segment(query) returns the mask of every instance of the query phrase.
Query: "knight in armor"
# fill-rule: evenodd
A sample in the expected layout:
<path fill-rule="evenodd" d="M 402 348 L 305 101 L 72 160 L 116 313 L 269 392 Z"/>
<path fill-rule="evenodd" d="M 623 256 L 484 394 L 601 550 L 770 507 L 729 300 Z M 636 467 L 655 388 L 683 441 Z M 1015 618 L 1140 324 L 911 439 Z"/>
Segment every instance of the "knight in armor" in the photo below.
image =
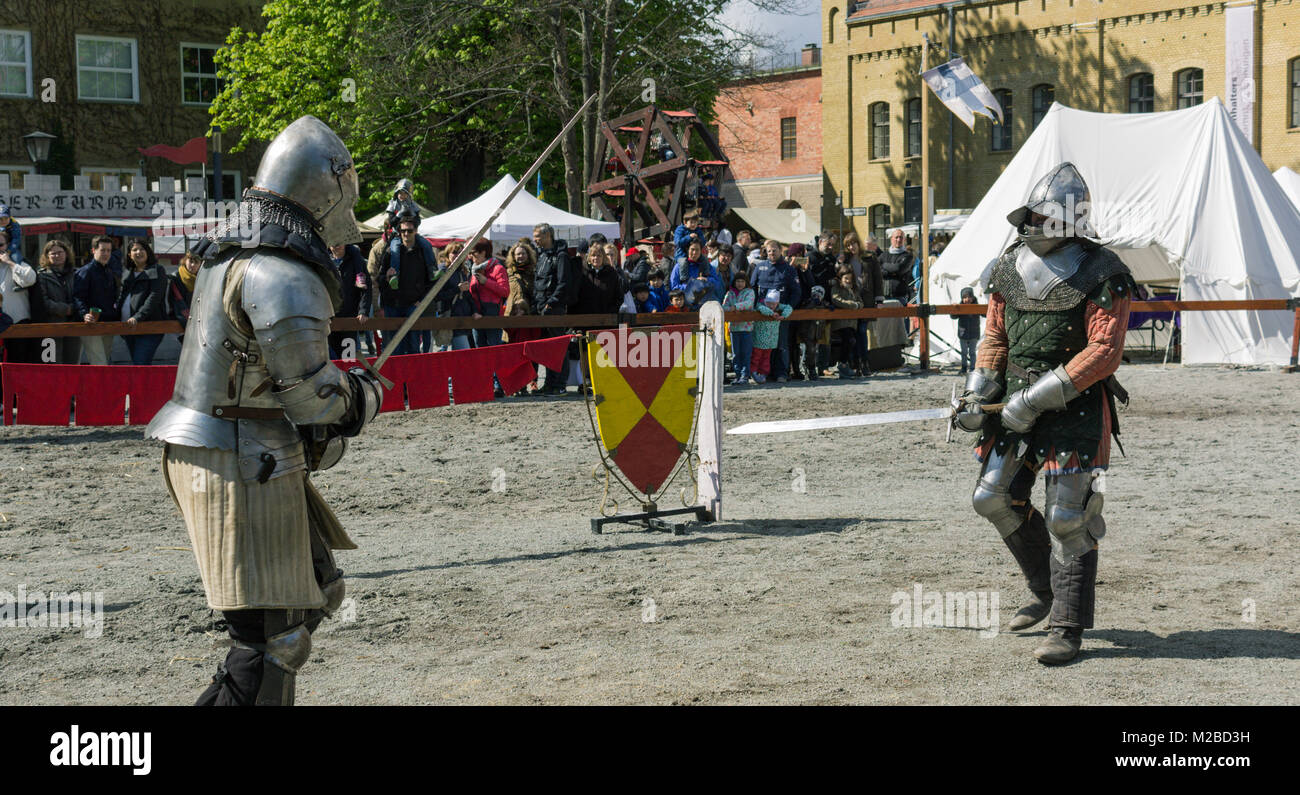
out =
<path fill-rule="evenodd" d="M 1048 618 L 1048 636 L 1033 653 L 1042 664 L 1061 664 L 1079 655 L 1083 630 L 1093 626 L 1099 542 L 1106 532 L 1099 476 L 1108 467 L 1111 435 L 1119 435 L 1115 401 L 1128 398 L 1113 376 L 1120 364 L 1134 283 L 1129 270 L 1115 253 L 1097 243 L 1088 218 L 1091 197 L 1084 179 L 1071 163 L 1060 163 L 1035 184 L 1026 203 L 1006 216 L 1018 233 L 1016 241 L 994 262 L 986 289 L 988 304 L 986 332 L 965 387 L 957 425 L 978 434 L 977 455 L 983 467 L 973 495 L 974 509 L 998 530 L 1026 578 L 1032 598 L 1009 622 L 1007 629 L 1020 632 Z M 1046 500 L 1041 512 L 1030 503 L 1031 490 L 1040 470 L 1046 475 Z M 1006 398 L 1001 415 L 980 413 L 976 407 Z"/>
<path fill-rule="evenodd" d="M 337 463 L 349 438 L 377 415 L 382 396 L 380 379 L 358 366 L 343 372 L 328 357 L 329 324 L 341 301 L 327 246 L 361 241 L 352 208 L 358 195 L 358 177 L 346 146 L 325 123 L 306 115 L 286 127 L 270 145 L 237 213 L 192 248 L 205 261 L 196 281 L 173 397 L 149 424 L 145 437 L 164 441 L 163 476 L 186 524 L 210 607 L 223 613 L 233 645 L 198 705 L 292 705 L 297 670 L 309 657 L 312 631 L 343 601 L 344 583 L 331 550 L 356 548 L 310 481 L 308 473 Z"/>

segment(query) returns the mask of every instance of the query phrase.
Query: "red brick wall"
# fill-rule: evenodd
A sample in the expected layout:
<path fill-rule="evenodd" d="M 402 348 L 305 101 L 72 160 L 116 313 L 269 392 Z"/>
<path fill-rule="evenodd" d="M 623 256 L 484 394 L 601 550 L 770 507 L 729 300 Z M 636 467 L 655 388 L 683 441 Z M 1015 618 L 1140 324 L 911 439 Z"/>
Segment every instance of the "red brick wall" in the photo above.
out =
<path fill-rule="evenodd" d="M 820 174 L 822 169 L 821 69 L 815 68 L 775 74 L 744 81 L 724 88 L 714 106 L 718 127 L 719 146 L 730 160 L 733 179 L 742 180 L 812 174 Z M 781 118 L 796 118 L 796 158 L 781 160 Z"/>

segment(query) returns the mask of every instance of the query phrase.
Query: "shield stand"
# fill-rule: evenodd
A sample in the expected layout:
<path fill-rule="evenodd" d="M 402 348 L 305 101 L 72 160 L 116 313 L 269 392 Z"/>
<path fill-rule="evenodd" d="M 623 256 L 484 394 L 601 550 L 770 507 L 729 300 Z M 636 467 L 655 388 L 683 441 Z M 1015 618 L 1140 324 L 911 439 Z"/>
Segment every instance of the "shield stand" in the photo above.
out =
<path fill-rule="evenodd" d="M 687 466 L 695 465 L 691 476 L 696 486 L 696 505 L 679 508 L 661 510 L 653 499 L 643 502 L 641 512 L 605 516 L 590 519 L 592 533 L 601 534 L 606 524 L 635 524 L 644 529 L 683 535 L 691 524 L 718 521 L 721 516 L 721 485 L 720 470 L 722 430 L 721 424 L 725 358 L 725 351 L 722 307 L 716 302 L 708 302 L 700 310 L 700 332 L 694 335 L 698 367 L 697 384 L 699 405 L 694 430 L 694 449 L 688 455 Z M 665 521 L 666 517 L 693 515 L 694 521 L 680 522 Z M 604 462 L 608 479 L 608 462 Z"/>

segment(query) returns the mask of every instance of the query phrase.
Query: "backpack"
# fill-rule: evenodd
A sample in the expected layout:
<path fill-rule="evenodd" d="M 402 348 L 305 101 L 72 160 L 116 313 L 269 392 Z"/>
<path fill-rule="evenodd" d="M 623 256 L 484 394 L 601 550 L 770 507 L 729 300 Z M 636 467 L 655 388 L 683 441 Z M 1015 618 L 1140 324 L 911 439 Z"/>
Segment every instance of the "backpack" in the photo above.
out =
<path fill-rule="evenodd" d="M 188 319 L 189 307 L 182 294 L 181 289 L 176 281 L 168 277 L 168 287 L 164 294 L 164 318 L 178 320 L 183 326 Z"/>
<path fill-rule="evenodd" d="M 21 289 L 28 296 L 30 318 L 32 323 L 39 323 L 48 322 L 48 312 L 45 301 L 44 292 L 41 287 L 39 273 L 37 279 L 30 287 Z"/>

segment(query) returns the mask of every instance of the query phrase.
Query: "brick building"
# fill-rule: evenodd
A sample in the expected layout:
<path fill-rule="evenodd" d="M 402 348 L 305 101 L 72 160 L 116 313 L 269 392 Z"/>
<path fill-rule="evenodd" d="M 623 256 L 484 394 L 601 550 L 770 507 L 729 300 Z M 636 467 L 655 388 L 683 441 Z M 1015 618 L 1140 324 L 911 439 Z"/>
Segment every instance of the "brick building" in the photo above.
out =
<path fill-rule="evenodd" d="M 131 176 L 148 179 L 199 177 L 200 164 L 178 165 L 157 157 L 143 158 L 137 148 L 160 144 L 178 146 L 209 131 L 208 105 L 219 89 L 212 54 L 223 45 L 232 26 L 262 30 L 261 0 L 106 0 L 90 3 L 73 0 L 0 0 L 0 174 L 7 174 L 16 188 L 28 173 L 60 174 L 65 188 L 73 188 L 73 177 L 86 177 L 91 190 L 101 188 L 105 176 L 117 177 L 124 185 Z M 223 198 L 237 197 L 252 177 L 265 145 L 224 156 Z M 36 171 L 21 137 L 36 130 L 57 135 L 49 159 Z"/>
<path fill-rule="evenodd" d="M 721 91 L 714 107 L 719 145 L 730 161 L 732 180 L 720 187 L 730 206 L 776 209 L 799 208 L 815 211 L 823 203 L 822 132 L 820 49 L 815 45 L 809 45 L 800 52 L 800 65 L 765 72 L 730 84 Z"/>
<path fill-rule="evenodd" d="M 920 185 L 920 69 L 922 33 L 961 56 L 1009 110 L 1009 122 L 1004 128 L 978 116 L 972 133 L 932 96 L 930 103 L 930 178 L 937 207 L 975 207 L 1054 100 L 1079 109 L 1103 112 L 1159 112 L 1190 106 L 1216 95 L 1228 103 L 1225 73 L 1225 7 L 1253 3 L 1184 4 L 1175 0 L 1006 0 L 958 4 L 915 0 L 826 0 L 823 4 L 824 160 L 830 196 L 843 189 L 846 206 L 868 207 L 868 216 L 854 219 L 860 233 L 878 234 L 901 219 L 904 185 Z M 1256 0 L 1254 12 L 1254 144 L 1270 170 L 1300 164 L 1300 0 Z M 932 49 L 930 66 L 946 57 Z"/>

